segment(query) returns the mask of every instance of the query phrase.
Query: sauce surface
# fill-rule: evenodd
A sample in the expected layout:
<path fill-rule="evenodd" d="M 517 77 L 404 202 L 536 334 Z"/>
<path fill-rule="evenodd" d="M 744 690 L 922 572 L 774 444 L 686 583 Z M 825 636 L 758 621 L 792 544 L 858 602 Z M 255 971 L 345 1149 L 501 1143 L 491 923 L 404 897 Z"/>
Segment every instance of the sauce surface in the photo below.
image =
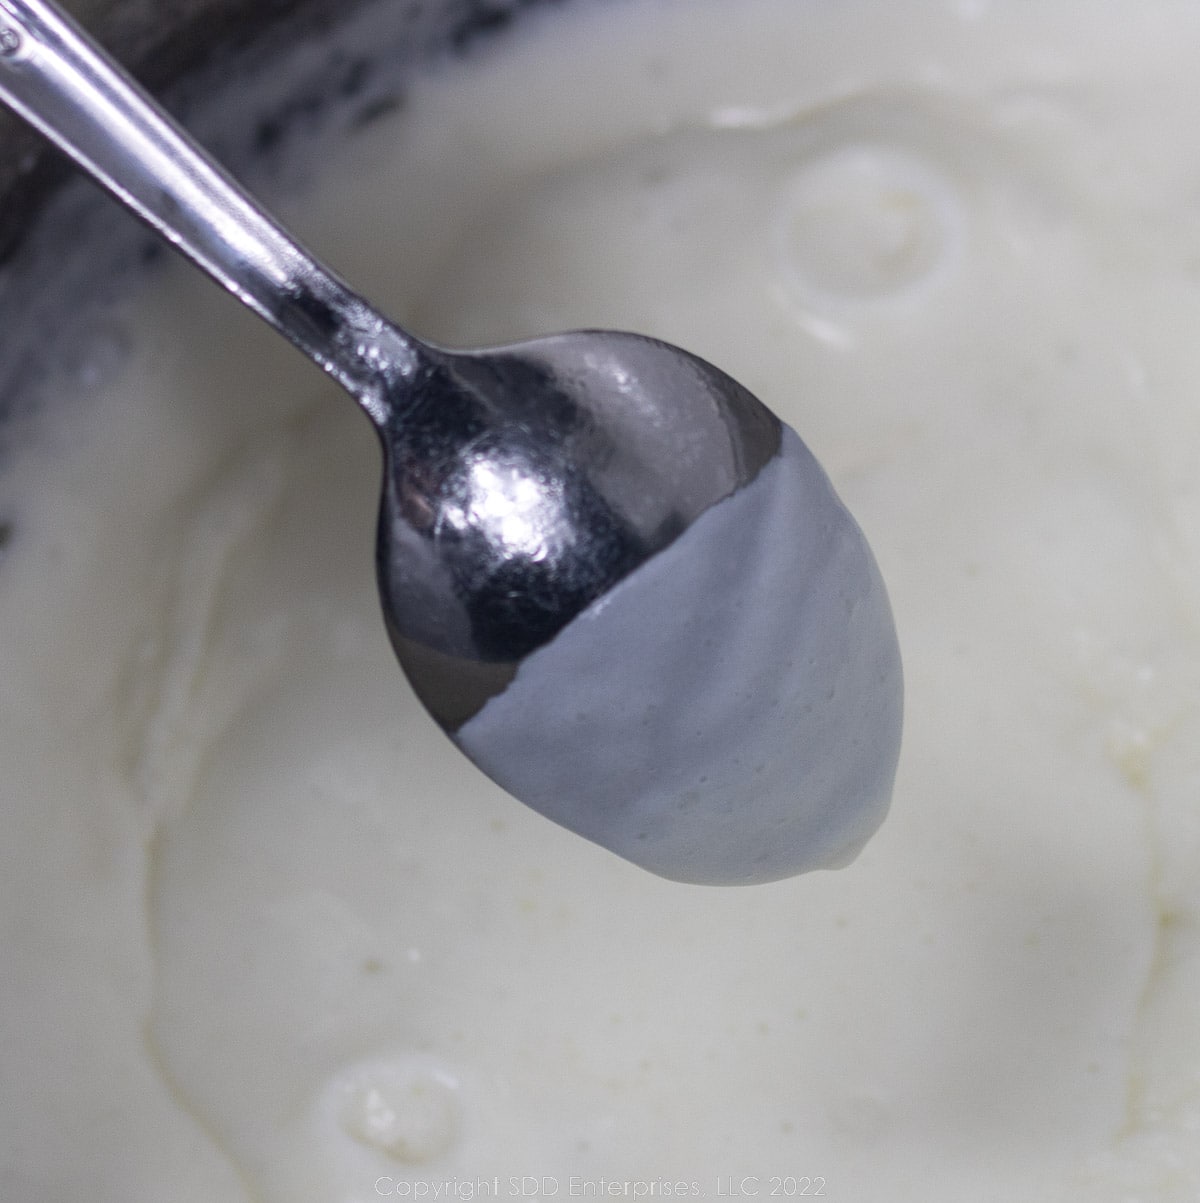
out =
<path fill-rule="evenodd" d="M 889 586 L 907 669 L 906 735 L 891 817 L 851 868 L 737 892 L 663 882 L 559 829 L 490 786 L 443 738 L 410 694 L 387 645 L 371 575 L 377 460 L 371 429 L 334 387 L 214 288 L 176 264 L 109 319 L 112 354 L 62 380 L 88 400 L 44 421 L 0 483 L 0 746 L 6 831 L 0 850 L 0 1042 L 5 1048 L 0 1179 L 5 1197 L 359 1203 L 383 1197 L 577 1196 L 819 1195 L 851 1200 L 1194 1200 L 1200 1187 L 1200 624 L 1200 83 L 1200 9 L 1168 1 L 1056 0 L 1052 3 L 657 0 L 550 11 L 470 60 L 414 80 L 403 109 L 321 154 L 320 172 L 282 209 L 303 238 L 394 317 L 433 339 L 472 346 L 581 325 L 635 329 L 686 346 L 730 371 L 802 433 L 867 534 Z"/>

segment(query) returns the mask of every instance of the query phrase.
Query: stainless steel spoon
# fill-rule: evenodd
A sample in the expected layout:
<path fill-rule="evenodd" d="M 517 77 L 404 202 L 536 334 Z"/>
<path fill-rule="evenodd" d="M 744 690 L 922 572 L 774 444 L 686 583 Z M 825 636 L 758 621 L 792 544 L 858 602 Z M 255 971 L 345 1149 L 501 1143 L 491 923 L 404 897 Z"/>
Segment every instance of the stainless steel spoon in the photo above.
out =
<path fill-rule="evenodd" d="M 886 593 L 862 536 L 795 435 L 738 383 L 696 356 L 652 339 L 612 331 L 562 334 L 489 350 L 453 351 L 420 341 L 390 323 L 292 239 L 55 5 L 44 0 L 0 0 L 0 96 L 154 229 L 318 363 L 356 399 L 379 433 L 385 463 L 376 562 L 384 615 L 394 648 L 417 693 L 443 728 L 499 783 L 556 821 L 667 877 L 704 882 L 760 881 L 846 860 L 856 852 L 886 811 L 899 744 L 901 671 Z"/>

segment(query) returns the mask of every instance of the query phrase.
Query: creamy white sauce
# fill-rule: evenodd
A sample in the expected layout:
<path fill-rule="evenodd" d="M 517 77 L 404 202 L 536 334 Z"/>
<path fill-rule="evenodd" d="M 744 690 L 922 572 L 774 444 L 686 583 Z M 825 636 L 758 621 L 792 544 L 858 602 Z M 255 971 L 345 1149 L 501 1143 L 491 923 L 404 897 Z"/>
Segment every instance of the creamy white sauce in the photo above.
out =
<path fill-rule="evenodd" d="M 886 591 L 861 534 L 795 431 L 784 427 L 779 452 L 746 485 L 702 514 L 681 536 L 581 613 L 550 642 L 525 658 L 511 684 L 454 733 L 454 739 L 481 768 L 524 803 L 652 872 L 678 881 L 710 885 L 755 884 L 849 863 L 885 819 L 900 744 L 902 673 Z"/>
<path fill-rule="evenodd" d="M 1166 0 L 918 3 L 669 0 L 550 13 L 482 58 L 414 85 L 406 112 L 340 146 L 292 218 L 350 279 L 424 334 L 469 345 L 578 325 L 631 327 L 686 345 L 735 374 L 803 433 L 873 543 L 897 614 L 908 680 L 905 740 L 892 815 L 851 868 L 737 892 L 663 882 L 560 829 L 488 785 L 427 720 L 396 669 L 377 611 L 371 567 L 376 459 L 368 424 L 310 367 L 182 266 L 113 321 L 113 339 L 135 349 L 112 378 L 64 380 L 87 404 L 65 408 L 0 480 L 0 514 L 14 525 L 0 565 L 0 800 L 2 1194 L 13 1199 L 359 1201 L 417 1193 L 518 1195 L 541 1177 L 565 1199 L 578 1189 L 798 1192 L 861 1200 L 1194 1200 L 1200 1187 L 1200 804 L 1200 207 L 1200 10 Z"/>

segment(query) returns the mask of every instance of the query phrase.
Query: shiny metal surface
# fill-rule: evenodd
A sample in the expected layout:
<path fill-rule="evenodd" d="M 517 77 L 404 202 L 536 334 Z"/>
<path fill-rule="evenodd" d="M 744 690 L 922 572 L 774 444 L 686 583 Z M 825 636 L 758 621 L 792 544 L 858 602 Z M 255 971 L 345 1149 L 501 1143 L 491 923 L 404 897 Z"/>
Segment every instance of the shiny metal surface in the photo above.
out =
<path fill-rule="evenodd" d="M 62 148 L 156 230 L 322 366 L 357 399 L 379 432 L 386 460 L 376 563 L 391 641 L 418 693 L 444 728 L 454 730 L 508 683 L 520 662 L 717 502 L 751 480 L 779 448 L 780 424 L 763 405 L 723 373 L 680 350 L 634 335 L 591 332 L 559 335 L 497 350 L 458 352 L 422 344 L 394 326 L 308 254 L 131 82 L 59 9 L 43 0 L 0 0 L 0 97 Z"/>
<path fill-rule="evenodd" d="M 668 545 L 709 507 L 752 479 L 779 448 L 780 425 L 765 407 L 722 372 L 674 347 L 631 334 L 586 333 L 552 336 L 516 346 L 462 355 L 425 348 L 418 376 L 390 394 L 382 429 L 387 466 L 377 554 L 380 585 L 392 642 L 419 695 L 442 725 L 453 731 L 506 683 L 521 661 L 642 563 Z"/>

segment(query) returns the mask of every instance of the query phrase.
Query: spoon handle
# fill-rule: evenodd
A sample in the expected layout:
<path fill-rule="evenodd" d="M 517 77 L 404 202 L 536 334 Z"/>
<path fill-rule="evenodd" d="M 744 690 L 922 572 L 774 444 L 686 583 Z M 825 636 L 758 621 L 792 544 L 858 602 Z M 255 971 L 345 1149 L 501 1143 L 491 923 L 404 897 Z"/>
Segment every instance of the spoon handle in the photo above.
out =
<path fill-rule="evenodd" d="M 278 224 L 51 0 L 0 0 L 0 98 L 179 250 L 293 342 L 352 393 L 377 423 L 382 422 L 382 385 L 415 372 L 421 351 L 327 269 L 321 265 Z"/>

